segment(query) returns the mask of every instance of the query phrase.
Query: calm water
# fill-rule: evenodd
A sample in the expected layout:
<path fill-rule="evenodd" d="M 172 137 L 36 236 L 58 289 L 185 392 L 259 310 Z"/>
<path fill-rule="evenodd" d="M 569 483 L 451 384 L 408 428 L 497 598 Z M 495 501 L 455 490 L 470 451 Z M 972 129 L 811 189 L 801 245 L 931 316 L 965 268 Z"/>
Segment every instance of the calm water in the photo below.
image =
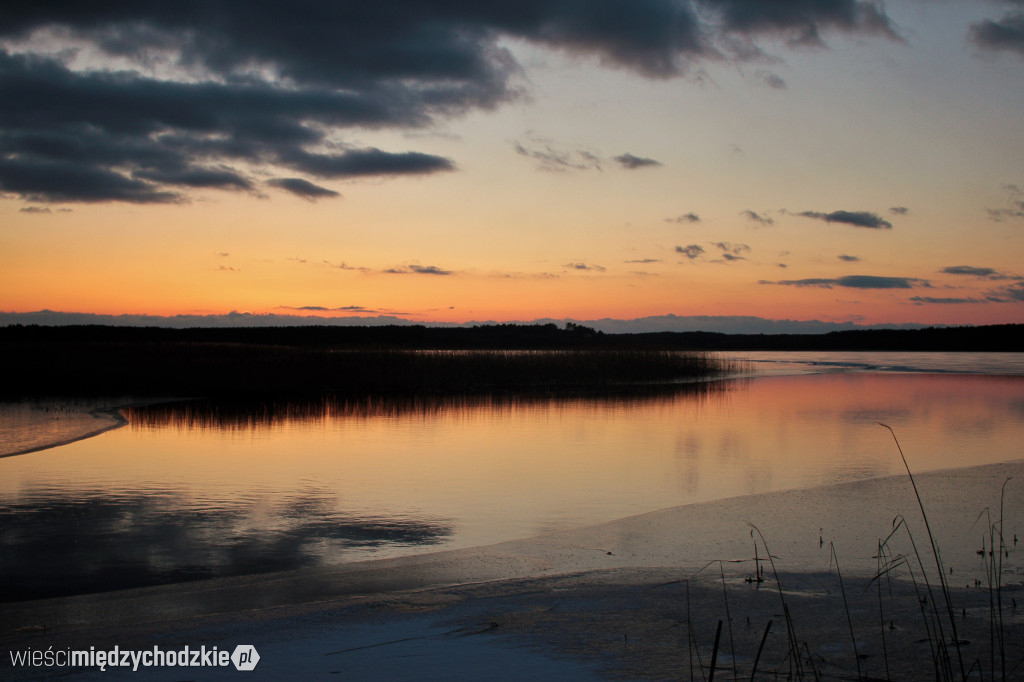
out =
<path fill-rule="evenodd" d="M 603 521 L 682 504 L 901 473 L 902 466 L 883 421 L 895 428 L 915 472 L 1024 458 L 1024 376 L 936 373 L 905 358 L 843 359 L 829 353 L 829 358 L 769 357 L 767 375 L 641 398 L 473 399 L 364 404 L 330 403 L 247 406 L 196 403 L 131 409 L 130 426 L 59 448 L 0 460 L 0 601 L 335 563 L 489 543 Z M 780 375 L 782 366 L 827 369 L 825 374 Z M 898 367 L 900 371 L 864 371 L 882 366 Z M 1011 356 L 1007 373 L 1022 369 Z M 978 364 L 991 372 L 991 356 Z"/>
<path fill-rule="evenodd" d="M 759 374 L 777 374 L 867 371 L 928 373 L 959 373 L 1024 376 L 1024 353 L 912 352 L 876 352 L 822 351 L 738 351 L 721 354 L 730 358 L 755 362 Z"/>

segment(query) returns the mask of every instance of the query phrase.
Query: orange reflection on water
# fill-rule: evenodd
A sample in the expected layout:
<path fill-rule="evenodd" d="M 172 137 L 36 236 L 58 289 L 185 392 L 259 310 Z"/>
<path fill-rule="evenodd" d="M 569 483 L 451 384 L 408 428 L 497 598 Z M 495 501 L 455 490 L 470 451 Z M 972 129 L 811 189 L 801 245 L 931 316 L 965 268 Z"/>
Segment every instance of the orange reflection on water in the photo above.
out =
<path fill-rule="evenodd" d="M 491 398 L 263 406 L 258 409 L 213 405 L 156 406 L 128 411 L 131 427 L 47 452 L 0 461 L 0 503 L 49 496 L 118 498 L 130 492 L 157 495 L 181 515 L 232 513 L 223 533 L 288 531 L 307 516 L 327 519 L 390 519 L 447 529 L 428 541 L 446 547 L 469 546 L 602 521 L 681 504 L 900 473 L 903 468 L 890 435 L 878 422 L 893 426 L 915 472 L 1021 458 L 1024 435 L 1024 379 L 1016 377 L 855 373 L 761 378 L 720 383 L 717 389 L 633 398 L 513 399 Z M 317 548 L 318 561 L 338 561 L 416 551 L 422 544 L 380 542 L 357 547 L 347 539 Z"/>

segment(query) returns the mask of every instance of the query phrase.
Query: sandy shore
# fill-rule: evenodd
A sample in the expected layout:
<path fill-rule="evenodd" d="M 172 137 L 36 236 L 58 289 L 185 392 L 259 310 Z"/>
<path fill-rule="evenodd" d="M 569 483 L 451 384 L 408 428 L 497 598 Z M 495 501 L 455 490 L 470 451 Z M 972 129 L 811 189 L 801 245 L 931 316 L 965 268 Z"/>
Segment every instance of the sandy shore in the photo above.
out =
<path fill-rule="evenodd" d="M 896 679 L 935 679 L 932 649 L 956 627 L 965 666 L 1002 669 L 990 646 L 990 597 L 981 541 L 989 536 L 985 507 L 996 520 L 1005 482 L 1002 611 L 1008 679 L 1024 679 L 1024 556 L 1014 539 L 1024 536 L 1024 463 L 1019 462 L 928 473 L 917 478 L 951 589 L 952 613 L 946 610 L 917 502 L 907 477 L 876 479 L 821 488 L 759 495 L 663 510 L 596 526 L 482 547 L 345 565 L 0 606 L 0 677 L 32 680 L 40 670 L 11 667 L 7 651 L 53 648 L 186 646 L 253 644 L 262 656 L 252 679 L 349 675 L 342 679 L 584 679 L 622 676 L 629 679 L 704 679 L 709 668 L 717 622 L 725 622 L 717 662 L 731 676 L 734 664 L 747 679 L 755 663 L 764 676 L 791 671 L 785 610 L 789 611 L 806 676 L 813 670 L 827 679 L 855 679 L 859 674 Z M 886 546 L 885 557 L 908 555 L 922 594 L 916 594 L 905 565 L 877 581 L 879 545 L 902 514 L 923 557 L 923 570 L 913 558 L 909 535 L 901 528 Z M 750 526 L 755 523 L 774 559 L 762 583 L 748 582 L 767 553 Z M 181 679 L 181 670 L 149 669 L 140 679 Z M 123 671 L 110 668 L 105 672 L 81 671 L 82 679 L 106 679 Z M 842 573 L 847 606 L 831 561 L 833 542 Z M 217 679 L 217 670 L 190 671 L 189 679 Z M 772 621 L 760 659 L 757 653 L 768 622 Z M 921 583 L 924 572 L 932 581 L 933 595 Z M 945 626 L 941 634 L 926 631 L 937 624 Z"/>
<path fill-rule="evenodd" d="M 44 450 L 92 437 L 128 424 L 118 409 L 124 403 L 116 401 L 62 400 L 35 400 L 37 401 L 0 402 L 0 434 L 4 434 L 0 446 L 0 458 Z"/>

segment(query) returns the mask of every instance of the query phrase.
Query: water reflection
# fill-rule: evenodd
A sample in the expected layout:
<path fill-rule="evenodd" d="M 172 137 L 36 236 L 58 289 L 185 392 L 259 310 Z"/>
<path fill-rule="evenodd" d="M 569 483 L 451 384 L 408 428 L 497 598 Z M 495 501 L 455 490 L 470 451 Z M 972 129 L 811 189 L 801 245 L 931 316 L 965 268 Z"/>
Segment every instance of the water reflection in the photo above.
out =
<path fill-rule="evenodd" d="M 27 489 L 16 503 L 0 505 L 0 601 L 35 599 L 217 577 L 287 570 L 321 563 L 327 555 L 336 558 L 351 550 L 367 550 L 384 545 L 420 548 L 438 544 L 452 534 L 452 521 L 403 516 L 392 510 L 385 516 L 358 515 L 338 509 L 336 497 L 325 490 L 308 490 L 272 505 L 223 502 L 214 507 L 196 504 L 176 489 L 138 491 L 84 490 L 69 498 L 64 490 Z"/>
<path fill-rule="evenodd" d="M 667 400 L 674 401 L 701 402 L 741 388 L 749 379 L 705 381 L 668 385 L 622 387 L 617 390 L 597 390 L 580 393 L 495 394 L 379 397 L 375 396 L 358 399 L 327 396 L 320 398 L 246 401 L 242 400 L 193 400 L 143 405 L 121 409 L 132 428 L 156 428 L 246 430 L 323 423 L 338 419 L 433 418 L 471 410 L 498 413 L 555 403 L 569 405 L 590 404 L 604 408 L 635 407 Z"/>
<path fill-rule="evenodd" d="M 836 373 L 823 375 L 781 376 L 678 387 L 668 392 L 621 395 L 431 398 L 412 400 L 237 403 L 188 402 L 126 409 L 131 426 L 59 448 L 0 460 L 0 580 L 7 598 L 29 598 L 65 582 L 69 592 L 297 567 L 477 545 L 610 520 L 676 505 L 902 473 L 891 437 L 877 422 L 893 425 L 915 472 L 1010 460 L 1024 456 L 1024 377 L 912 374 Z"/>

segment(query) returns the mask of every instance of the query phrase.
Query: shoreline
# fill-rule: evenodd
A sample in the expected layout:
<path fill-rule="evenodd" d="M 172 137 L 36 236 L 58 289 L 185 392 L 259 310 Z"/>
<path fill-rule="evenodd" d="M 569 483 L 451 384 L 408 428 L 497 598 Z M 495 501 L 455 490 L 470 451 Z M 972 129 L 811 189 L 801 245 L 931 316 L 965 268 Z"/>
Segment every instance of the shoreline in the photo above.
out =
<path fill-rule="evenodd" d="M 97 436 L 108 431 L 123 427 L 129 422 L 120 411 L 126 403 L 107 400 L 30 400 L 0 402 L 0 426 L 5 436 L 4 443 L 0 447 L 0 458 L 17 456 L 54 448 Z"/>
<path fill-rule="evenodd" d="M 748 507 L 751 517 L 761 515 L 769 516 L 776 499 L 791 501 L 787 504 L 823 509 L 827 506 L 816 498 L 827 491 L 847 491 L 870 486 L 909 489 L 900 482 L 908 482 L 905 472 L 809 487 L 798 487 L 734 496 L 643 512 L 630 516 L 528 537 L 500 541 L 486 545 L 428 551 L 388 558 L 359 560 L 348 564 L 337 564 L 298 570 L 317 571 L 333 571 L 340 567 L 357 566 L 368 563 L 379 565 L 450 553 L 469 552 L 523 542 L 541 542 L 545 538 L 569 534 L 587 533 L 592 529 L 618 524 L 626 525 L 637 519 L 689 510 L 693 515 L 706 508 L 720 507 L 729 513 L 719 513 L 713 521 L 710 515 L 701 515 L 702 523 L 712 536 L 719 532 L 722 524 L 736 521 L 737 507 Z M 74 414 L 89 416 L 93 420 L 105 419 L 111 422 L 101 427 L 78 432 L 61 439 L 39 444 L 29 448 L 7 453 L 0 451 L 0 459 L 51 449 L 97 436 L 130 424 L 121 410 L 128 407 L 180 401 L 184 398 L 167 398 L 147 400 L 100 401 L 105 405 L 79 409 Z M 1024 479 L 1024 458 L 981 465 L 957 466 L 919 472 L 914 475 L 918 479 L 936 477 L 955 477 L 962 473 L 982 471 L 992 467 L 1022 467 L 1017 474 L 1008 478 Z M 861 542 L 870 535 L 865 529 L 865 519 L 872 518 L 876 524 L 884 520 L 880 517 L 858 513 L 850 517 L 859 521 L 854 536 Z M 718 557 L 725 550 L 735 552 L 737 547 L 727 542 L 702 544 Z M 201 583 L 251 578 L 269 574 L 248 574 L 243 576 L 197 581 Z M 833 538 L 822 524 L 816 537 L 826 543 Z M 909 506 L 908 517 L 916 518 L 919 514 L 916 504 Z M 886 499 L 896 499 L 897 493 L 891 490 L 883 494 Z M 802 562 L 810 557 L 805 550 L 798 555 Z M 750 377 L 738 377 L 735 381 L 747 381 Z M 849 537 L 852 532 L 848 527 L 843 534 Z M 980 505 L 976 511 L 980 514 L 986 505 Z M 11 403 L 0 403 L 0 410 Z M 994 501 L 989 500 L 988 508 L 994 507 Z M 904 498 L 902 504 L 906 505 L 910 498 Z M 966 564 L 962 556 L 956 560 Z M 63 405 L 65 401 L 53 401 Z M 1024 536 L 1024 528 L 1019 534 Z"/>
<path fill-rule="evenodd" d="M 775 622 L 763 661 L 778 673 L 786 656 L 780 595 L 784 592 L 802 642 L 821 659 L 825 679 L 853 679 L 859 655 L 868 675 L 896 679 L 934 679 L 916 594 L 905 573 L 894 576 L 883 608 L 869 578 L 879 571 L 877 544 L 902 517 L 923 551 L 928 541 L 906 473 L 842 483 L 741 496 L 657 510 L 604 523 L 488 545 L 336 565 L 0 605 L 0 649 L 152 646 L 253 643 L 264 658 L 253 679 L 275 679 L 300 671 L 316 674 L 362 671 L 361 678 L 420 679 L 426 666 L 440 678 L 520 679 L 518 672 L 537 665 L 535 679 L 598 679 L 612 674 L 637 679 L 701 678 L 706 676 L 716 621 L 732 622 L 732 652 L 718 663 L 748 671 L 767 622 Z M 1024 543 L 1018 548 L 1015 538 L 1024 536 L 1024 459 L 999 463 L 942 469 L 915 474 L 942 556 L 959 622 L 975 647 L 988 636 L 988 593 L 979 545 L 985 535 L 984 509 L 999 510 L 1001 487 L 1006 483 L 1006 563 L 1003 587 L 1008 642 L 1024 642 Z M 745 581 L 754 574 L 754 525 L 764 537 L 760 561 L 770 552 L 780 572 L 763 586 Z M 884 666 L 879 610 L 885 608 L 889 652 L 902 651 L 889 674 Z M 110 404 L 77 413 L 125 421 L 95 431 L 101 433 L 128 423 Z M 843 573 L 850 604 L 844 608 L 833 567 L 832 542 Z M 32 668 L 12 668 L 0 661 L 0 678 L 35 679 Z M 855 657 L 842 612 L 851 611 L 859 648 Z M 382 668 L 381 654 L 409 658 L 404 667 Z M 1013 650 L 1014 680 L 1024 673 L 1024 651 Z M 893 555 L 911 553 L 902 533 L 889 551 Z M 82 671 L 82 679 L 106 679 L 122 672 Z M 178 679 L 169 668 L 145 679 Z M 936 568 L 925 552 L 922 569 L 934 576 Z"/>
<path fill-rule="evenodd" d="M 121 411 L 125 408 L 184 400 L 180 398 L 133 399 L 70 398 L 66 399 L 25 399 L 17 401 L 0 401 L 0 429 L 6 429 L 15 436 L 0 446 L 0 459 L 43 451 L 95 437 L 130 424 Z M 21 442 L 23 446 L 17 449 L 4 449 L 12 441 Z M 18 415 L 19 411 L 35 412 L 34 418 L 30 415 Z M 101 422 L 102 426 L 96 426 L 94 422 Z"/>
<path fill-rule="evenodd" d="M 860 556 L 874 552 L 876 541 L 892 530 L 892 519 L 903 517 L 914 536 L 926 536 L 914 492 L 905 473 L 885 477 L 745 495 L 654 510 L 601 523 L 483 545 L 274 572 L 215 578 L 30 601 L 0 603 L 0 613 L 28 605 L 55 605 L 76 602 L 81 613 L 104 601 L 123 599 L 158 603 L 171 592 L 177 602 L 168 612 L 207 615 L 217 612 L 205 596 L 212 593 L 250 597 L 258 608 L 274 608 L 322 598 L 601 571 L 671 566 L 692 572 L 716 560 L 729 564 L 729 575 L 749 573 L 754 557 L 752 528 L 760 530 L 780 568 L 788 573 L 818 573 L 829 570 L 828 544 L 834 542 L 841 557 L 854 547 L 853 557 L 844 557 L 843 572 L 862 576 L 875 572 L 875 556 Z M 999 506 L 1000 485 L 1008 480 L 1005 508 L 1024 510 L 1024 459 L 1007 462 L 930 471 L 915 475 L 944 563 L 966 579 L 975 577 L 981 560 L 973 542 L 958 550 L 952 543 L 981 537 L 977 514 Z M 1007 512 L 1005 535 L 1024 537 L 1024 518 Z M 812 509 L 816 523 L 796 525 L 787 511 Z M 1010 549 L 1024 581 L 1024 542 Z M 864 506 L 864 501 L 882 496 L 890 502 L 886 509 Z M 979 507 L 966 509 L 962 499 L 976 500 Z"/>
<path fill-rule="evenodd" d="M 584 679 L 592 662 L 644 679 L 678 676 L 689 645 L 700 650 L 706 667 L 714 624 L 730 609 L 739 667 L 746 666 L 767 621 L 776 620 L 771 656 L 785 656 L 779 600 L 783 587 L 801 637 L 828 651 L 840 647 L 846 676 L 854 665 L 831 558 L 830 543 L 835 545 L 863 652 L 872 651 L 863 663 L 882 677 L 877 600 L 869 578 L 878 570 L 872 554 L 898 514 L 904 514 L 920 545 L 927 544 L 913 492 L 905 475 L 806 489 L 763 494 L 659 510 L 602 524 L 486 546 L 277 573 L 210 580 L 73 597 L 0 605 L 0 642 L 9 649 L 105 645 L 152 647 L 154 641 L 252 643 L 262 652 L 269 680 L 294 666 L 338 665 L 331 651 L 350 660 L 375 647 L 412 647 L 450 677 L 464 677 L 476 642 L 498 643 L 497 652 L 516 658 L 525 649 L 564 663 L 566 655 Z M 986 633 L 989 592 L 972 581 L 984 578 L 982 559 L 975 550 L 982 529 L 975 523 L 980 507 L 998 508 L 1000 487 L 1007 479 L 1007 556 L 1002 583 L 1004 601 L 1016 600 L 1006 614 L 1007 641 L 1024 641 L 1024 546 L 1011 545 L 1009 538 L 1023 535 L 1024 460 L 926 473 L 916 476 L 944 560 L 959 621 L 978 638 Z M 894 627 L 888 636 L 926 657 L 897 679 L 935 678 L 922 645 L 917 600 L 905 575 L 897 575 L 885 610 Z M 779 573 L 761 586 L 745 580 L 755 573 L 750 523 L 763 532 Z M 815 524 L 794 527 L 790 510 L 814 510 Z M 472 638 L 451 641 L 450 632 L 469 627 Z M 391 679 L 416 679 L 416 665 Z M 880 497 L 888 501 L 885 509 L 864 506 Z M 681 630 L 693 631 L 694 643 L 679 639 Z M 925 572 L 936 572 L 927 555 L 923 557 Z M 904 543 L 891 551 L 908 551 Z"/>
<path fill-rule="evenodd" d="M 12 457 L 50 449 L 88 439 L 119 428 L 126 426 L 129 422 L 120 411 L 120 406 L 110 408 L 98 408 L 87 412 L 92 416 L 98 418 L 103 414 L 112 420 L 111 424 L 89 431 L 76 433 L 64 439 L 49 441 L 45 443 L 10 452 L 0 451 L 0 458 Z"/>
<path fill-rule="evenodd" d="M 129 420 L 120 412 L 124 408 L 183 401 L 193 399 L 189 397 L 123 398 L 110 399 L 69 396 L 65 398 L 24 398 L 17 400 L 0 400 L 0 434 L 4 426 L 6 414 L 12 407 L 28 405 L 42 405 L 65 410 L 69 405 L 84 404 L 90 407 L 72 411 L 77 416 L 87 415 L 94 420 L 109 419 L 109 423 L 97 428 L 73 424 L 64 425 L 62 435 L 39 437 L 30 446 L 8 451 L 0 443 L 0 459 L 47 450 L 91 438 L 127 425 Z M 709 384 L 717 382 L 748 381 L 763 378 L 825 374 L 841 372 L 890 374 L 905 371 L 923 374 L 977 374 L 996 376 L 1017 376 L 1017 373 L 998 374 L 982 371 L 953 370 L 946 373 L 929 367 L 876 369 L 865 367 L 827 364 L 823 365 L 801 360 L 781 369 L 775 366 L 776 360 L 767 361 L 762 358 L 746 359 L 744 355 L 747 351 L 721 351 L 728 362 L 753 363 L 754 369 L 727 374 L 684 379 L 666 383 L 654 383 L 649 385 L 659 387 L 685 386 L 695 384 Z M 792 356 L 794 351 L 758 351 L 754 354 Z M 33 426 L 38 430 L 46 424 L 37 424 Z M 833 351 L 839 355 L 849 351 Z M 875 355 L 879 351 L 864 351 Z"/>

